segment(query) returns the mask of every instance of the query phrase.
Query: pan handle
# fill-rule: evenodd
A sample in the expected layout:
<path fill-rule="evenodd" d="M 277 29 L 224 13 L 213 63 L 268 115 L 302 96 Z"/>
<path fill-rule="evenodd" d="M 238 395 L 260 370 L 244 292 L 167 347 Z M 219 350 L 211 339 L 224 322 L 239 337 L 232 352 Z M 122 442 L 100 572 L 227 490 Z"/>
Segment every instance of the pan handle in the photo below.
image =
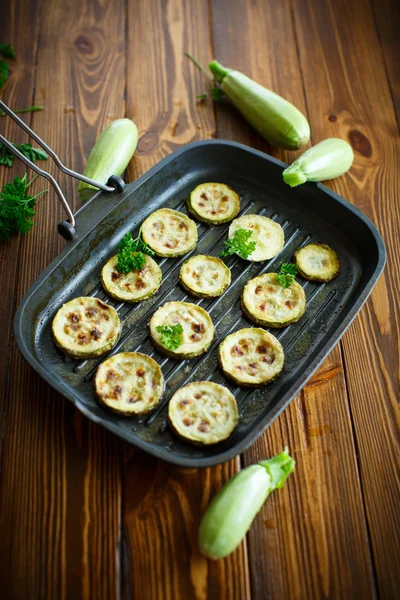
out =
<path fill-rule="evenodd" d="M 0 108 L 37 142 L 53 159 L 59 169 L 64 173 L 88 184 L 107 192 L 119 192 L 123 191 L 125 184 L 121 178 L 116 176 L 111 176 L 106 184 L 97 182 L 64 166 L 57 154 L 21 119 L 0 99 Z M 2 135 L 0 133 L 0 141 L 31 169 L 48 180 L 52 185 L 68 216 L 67 221 L 62 221 L 58 226 L 59 233 L 67 240 L 72 240 L 76 238 L 77 234 L 75 227 L 76 224 L 74 215 L 59 185 L 52 175 L 39 167 L 22 154 L 17 148 Z"/>

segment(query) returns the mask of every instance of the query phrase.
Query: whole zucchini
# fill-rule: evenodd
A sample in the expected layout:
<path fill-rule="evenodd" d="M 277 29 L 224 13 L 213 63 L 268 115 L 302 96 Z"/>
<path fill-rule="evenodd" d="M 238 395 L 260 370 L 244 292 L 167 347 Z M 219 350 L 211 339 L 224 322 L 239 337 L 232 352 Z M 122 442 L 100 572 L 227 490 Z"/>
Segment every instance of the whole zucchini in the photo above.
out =
<path fill-rule="evenodd" d="M 351 166 L 354 159 L 354 154 L 351 146 L 344 140 L 337 138 L 328 138 L 308 149 L 287 168 L 283 172 L 283 178 L 285 182 L 292 187 L 299 185 L 307 181 L 322 181 L 331 179 L 339 176 L 345 173 Z"/>
<path fill-rule="evenodd" d="M 306 118 L 296 107 L 280 96 L 249 78 L 240 72 L 223 67 L 220 63 L 214 60 L 208 65 L 223 91 L 248 122 L 272 145 L 289 150 L 295 150 L 306 144 L 310 137 L 310 127 Z"/>
<path fill-rule="evenodd" d="M 257 464 L 248 466 L 228 481 L 214 498 L 204 514 L 200 525 L 198 538 L 200 550 L 207 557 L 213 559 L 223 558 L 233 552 L 243 539 L 251 525 L 253 520 L 270 493 L 274 490 L 282 487 L 289 474 L 294 470 L 295 462 L 289 455 L 286 448 L 281 454 Z"/>
<path fill-rule="evenodd" d="M 83 174 L 88 177 L 100 183 L 106 183 L 110 176 L 115 175 L 119 176 L 123 174 L 136 149 L 138 141 L 138 132 L 135 124 L 131 119 L 123 118 L 112 122 L 100 135 L 91 151 L 85 168 Z M 93 186 L 82 181 L 79 182 L 78 191 L 82 201 L 86 201 L 98 190 Z"/>

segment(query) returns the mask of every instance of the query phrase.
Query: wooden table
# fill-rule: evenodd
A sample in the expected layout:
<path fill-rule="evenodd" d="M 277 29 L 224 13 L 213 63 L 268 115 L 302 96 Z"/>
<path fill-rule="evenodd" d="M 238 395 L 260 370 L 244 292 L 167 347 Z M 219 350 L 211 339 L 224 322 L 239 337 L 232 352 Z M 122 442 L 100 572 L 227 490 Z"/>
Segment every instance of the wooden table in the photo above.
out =
<path fill-rule="evenodd" d="M 132 598 L 141 600 L 339 598 L 395 598 L 400 582 L 399 418 L 399 153 L 400 77 L 398 34 L 394 0 L 256 0 L 244 2 L 224 0 L 118 0 L 99 2 L 91 0 L 12 0 L 1 7 L 0 42 L 12 42 L 18 56 L 2 98 L 13 108 L 42 103 L 46 111 L 25 118 L 70 167 L 80 171 L 99 132 L 111 121 L 125 115 L 137 122 L 141 141 L 125 178 L 135 179 L 176 148 L 191 141 L 213 137 L 237 140 L 290 162 L 295 155 L 269 148 L 229 106 L 196 101 L 208 82 L 183 55 L 187 49 L 205 64 L 213 57 L 240 70 L 292 101 L 309 117 L 313 143 L 334 135 L 351 141 L 356 154 L 352 171 L 329 185 L 364 211 L 378 226 L 387 244 L 388 264 L 371 297 L 349 330 L 296 400 L 250 450 L 230 463 L 208 470 L 185 470 L 172 467 L 136 450 L 81 415 L 35 374 L 18 353 L 12 334 L 12 318 L 19 301 L 33 281 L 64 245 L 55 228 L 64 216 L 53 192 L 40 199 L 32 233 L 1 244 L 1 399 L 0 586 L 3 598 Z M 196 534 L 200 515 L 216 489 L 242 467 L 280 451 L 287 444 L 298 465 L 284 489 L 269 498 L 240 549 L 223 561 L 209 563 L 197 551 Z M 75 184 L 49 164 L 75 208 L 79 205 Z M 28 140 L 7 118 L 0 118 L 0 130 L 14 141 Z M 13 169 L 0 168 L 1 183 L 25 171 L 17 162 Z M 44 189 L 43 181 L 36 181 L 35 190 Z"/>

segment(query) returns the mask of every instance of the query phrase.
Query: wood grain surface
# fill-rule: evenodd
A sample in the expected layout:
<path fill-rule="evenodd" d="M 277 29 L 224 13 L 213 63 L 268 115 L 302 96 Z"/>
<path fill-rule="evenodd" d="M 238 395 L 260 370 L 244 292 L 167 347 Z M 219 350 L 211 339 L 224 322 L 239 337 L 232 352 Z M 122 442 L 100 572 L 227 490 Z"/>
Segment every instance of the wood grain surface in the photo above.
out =
<path fill-rule="evenodd" d="M 400 588 L 399 381 L 399 294 L 398 290 L 400 215 L 398 170 L 399 158 L 399 81 L 398 6 L 393 0 L 351 0 L 334 2 L 315 0 L 276 0 L 233 2 L 226 0 L 115 0 L 111 3 L 92 0 L 12 0 L 1 9 L 0 42 L 12 42 L 17 54 L 10 79 L 0 96 L 14 109 L 34 104 L 45 104 L 45 111 L 24 117 L 72 169 L 81 170 L 98 133 L 113 119 L 127 115 L 139 125 L 139 145 L 125 178 L 135 180 L 163 157 L 187 142 L 214 137 L 238 140 L 290 162 L 297 154 L 269 148 L 228 103 L 199 102 L 195 97 L 207 88 L 206 78 L 183 56 L 188 50 L 205 65 L 213 57 L 240 70 L 295 103 L 309 118 L 313 143 L 332 136 L 347 139 L 355 150 L 355 164 L 349 173 L 329 185 L 365 212 L 378 226 L 387 244 L 388 260 L 385 272 L 357 319 L 296 400 L 242 457 L 209 470 L 179 469 L 144 454 L 87 420 L 34 373 L 21 357 L 12 336 L 12 316 L 25 291 L 63 246 L 55 227 L 64 216 L 53 192 L 40 199 L 33 232 L 0 244 L 0 269 L 3 291 L 0 301 L 0 333 L 4 355 L 0 363 L 1 438 L 0 443 L 0 586 L 4 598 L 132 598 L 136 600 L 223 600 L 395 598 Z M 238 469 L 280 451 L 286 444 L 297 462 L 296 471 L 282 490 L 270 496 L 244 542 L 229 558 L 216 562 L 206 560 L 197 549 L 197 523 L 212 496 Z M 74 208 L 79 206 L 76 182 L 59 174 L 50 161 L 40 164 L 56 175 Z M 0 131 L 12 140 L 27 141 L 26 135 L 4 117 L 0 117 Z M 17 160 L 12 171 L 0 166 L 0 185 L 25 170 Z M 34 190 L 44 189 L 45 182 L 37 180 Z"/>
<path fill-rule="evenodd" d="M 355 164 L 348 176 L 331 183 L 332 187 L 359 207 L 376 223 L 386 243 L 388 256 L 386 269 L 366 306 L 344 337 L 343 346 L 347 384 L 368 527 L 373 554 L 378 591 L 384 597 L 395 597 L 399 587 L 397 564 L 400 564 L 399 538 L 393 533 L 400 531 L 400 513 L 396 508 L 399 498 L 399 426 L 400 422 L 399 401 L 399 305 L 396 285 L 399 269 L 399 250 L 400 218 L 398 166 L 399 162 L 399 133 L 371 7 L 360 0 L 352 0 L 342 4 L 295 2 L 295 19 L 312 23 L 312 27 L 298 27 L 299 47 L 306 90 L 313 85 L 315 93 L 308 98 L 312 129 L 317 140 L 329 134 L 343 137 L 352 143 L 356 154 Z M 325 81 L 317 76 L 317 71 L 307 58 L 311 50 L 329 67 L 325 71 Z M 328 19 L 331 24 L 322 43 L 316 32 Z M 377 95 L 382 106 L 379 112 L 373 109 Z"/>
<path fill-rule="evenodd" d="M 116 551 L 120 534 L 121 476 L 122 444 L 118 439 L 87 420 L 37 376 L 21 357 L 14 343 L 11 344 L 7 386 L 4 395 L 0 505 L 1 523 L 1 555 L 8 558 L 0 570 L 1 586 L 11 598 L 59 598 L 76 597 L 109 598 L 116 595 L 118 587 L 118 556 Z M 79 170 L 95 139 L 111 115 L 124 114 L 125 67 L 123 7 L 56 0 L 49 5 L 33 2 L 19 11 L 14 5 L 15 37 L 9 38 L 8 30 L 1 20 L 1 39 L 22 41 L 21 31 L 31 32 L 35 39 L 23 46 L 29 58 L 24 66 L 24 54 L 17 59 L 23 81 L 27 69 L 32 89 L 22 100 L 26 104 L 45 104 L 46 112 L 35 114 L 32 123 L 34 129 L 60 156 L 65 163 Z M 63 244 L 56 232 L 57 223 L 65 217 L 53 192 L 39 202 L 33 235 L 24 236 L 15 248 L 14 269 L 16 288 L 12 310 L 45 266 L 57 255 Z M 76 182 L 60 175 L 50 162 L 45 165 L 57 176 L 69 199 L 76 201 Z M 10 269 L 10 258 L 2 263 L 3 268 Z M 34 184 L 43 187 L 43 181 Z M 14 106 L 12 97 L 7 101 Z"/>
<path fill-rule="evenodd" d="M 374 582 L 361 494 L 341 352 L 337 347 L 301 395 L 243 457 L 244 466 L 281 451 L 284 439 L 297 462 L 296 482 L 289 481 L 286 488 L 266 503 L 248 536 L 252 591 L 254 597 L 282 598 L 360 597 L 365 598 L 374 597 Z M 308 109 L 301 77 L 301 66 L 296 46 L 295 22 L 289 2 L 269 3 L 267 8 L 261 3 L 244 3 L 241 11 L 229 12 L 229 2 L 216 1 L 213 16 L 215 54 L 223 64 L 235 64 L 265 86 L 273 89 L 292 102 L 313 121 Z M 232 127 L 233 118 L 221 105 L 217 112 L 220 136 L 252 145 L 255 134 L 249 129 Z M 234 32 L 240 28 L 244 23 L 244 32 L 252 32 L 227 45 L 223 35 L 225 28 Z M 272 154 L 286 161 L 291 161 L 291 152 L 271 150 Z M 279 55 L 279 66 L 264 59 L 272 55 Z M 290 491 L 293 485 L 304 490 L 300 496 Z M 258 137 L 258 145 L 264 152 L 270 149 Z M 331 502 L 333 494 L 341 501 Z M 277 26 L 271 30 L 268 24 L 273 22 Z M 299 520 L 299 514 L 307 517 Z"/>

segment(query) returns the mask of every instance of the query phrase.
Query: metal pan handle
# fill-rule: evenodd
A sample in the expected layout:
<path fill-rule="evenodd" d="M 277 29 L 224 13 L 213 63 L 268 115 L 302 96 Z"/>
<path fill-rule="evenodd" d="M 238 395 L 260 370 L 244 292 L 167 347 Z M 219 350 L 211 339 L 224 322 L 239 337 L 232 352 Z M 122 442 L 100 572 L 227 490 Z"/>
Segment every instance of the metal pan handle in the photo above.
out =
<path fill-rule="evenodd" d="M 22 128 L 33 139 L 41 146 L 54 161 L 59 169 L 64 173 L 88 184 L 107 192 L 120 192 L 124 189 L 125 184 L 121 178 L 116 176 L 110 177 L 106 184 L 99 183 L 64 166 L 57 154 L 21 119 L 0 99 L 0 108 Z M 72 240 L 76 238 L 77 234 L 75 227 L 75 217 L 59 185 L 52 175 L 39 167 L 22 154 L 17 148 L 2 135 L 0 133 L 0 141 L 31 169 L 48 180 L 52 185 L 68 216 L 67 221 L 62 221 L 58 226 L 59 233 L 67 240 Z"/>

